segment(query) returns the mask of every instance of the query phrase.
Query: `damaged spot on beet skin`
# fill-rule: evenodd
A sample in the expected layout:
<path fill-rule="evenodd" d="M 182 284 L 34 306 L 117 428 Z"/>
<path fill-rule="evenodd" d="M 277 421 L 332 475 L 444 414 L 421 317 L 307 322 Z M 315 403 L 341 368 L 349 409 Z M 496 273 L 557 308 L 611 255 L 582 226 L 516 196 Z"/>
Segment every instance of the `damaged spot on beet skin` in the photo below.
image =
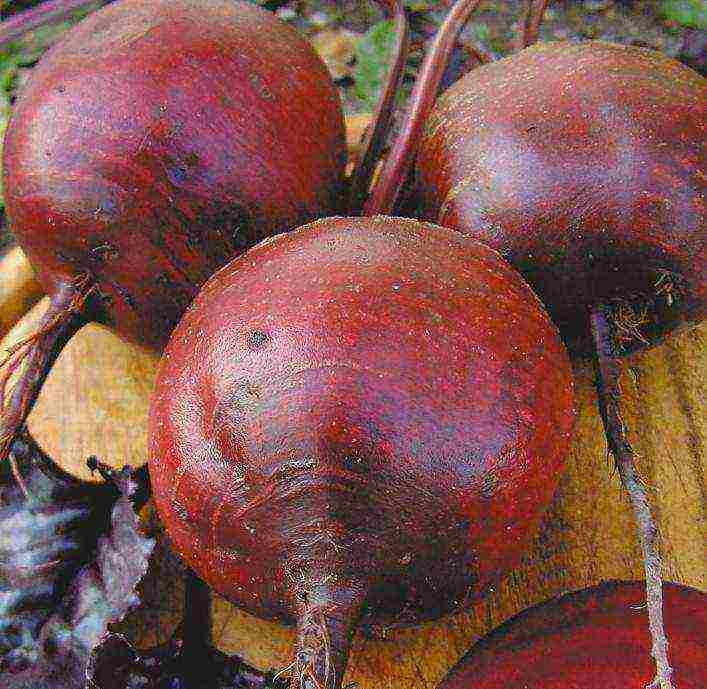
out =
<path fill-rule="evenodd" d="M 257 330 L 250 332 L 247 340 L 248 348 L 254 351 L 263 348 L 268 342 L 271 339 L 269 334 L 263 331 Z"/>

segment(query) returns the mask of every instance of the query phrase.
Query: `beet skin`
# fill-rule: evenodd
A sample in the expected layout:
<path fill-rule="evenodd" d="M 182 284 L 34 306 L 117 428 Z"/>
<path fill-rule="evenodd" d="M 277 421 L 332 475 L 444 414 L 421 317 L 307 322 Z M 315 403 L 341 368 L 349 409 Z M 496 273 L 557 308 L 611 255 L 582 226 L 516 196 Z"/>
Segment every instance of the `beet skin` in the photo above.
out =
<path fill-rule="evenodd" d="M 600 586 L 566 595 L 521 613 L 478 643 L 456 666 L 437 689 L 588 689 L 598 687 L 605 689 L 641 689 L 649 685 L 654 671 L 650 658 L 651 642 L 644 603 L 646 585 L 642 582 L 608 582 Z M 664 587 L 666 628 L 669 636 L 675 683 L 681 689 L 703 689 L 707 684 L 707 596 L 698 590 L 667 582 Z"/>
<path fill-rule="evenodd" d="M 256 615 L 299 623 L 298 663 L 311 656 L 310 669 L 327 688 L 340 686 L 353 627 L 359 625 L 386 625 L 435 618 L 479 595 L 518 561 L 556 487 L 568 446 L 574 416 L 570 366 L 557 332 L 532 290 L 496 253 L 454 231 L 411 220 L 380 217 L 326 219 L 260 244 L 213 276 L 173 333 L 160 367 L 150 414 L 150 470 L 157 507 L 180 554 L 217 592 Z M 326 636 L 332 654 L 322 661 L 317 644 Z"/>
<path fill-rule="evenodd" d="M 463 232 L 495 248 L 521 272 L 545 303 L 569 348 L 577 354 L 593 354 L 596 360 L 598 401 L 609 447 L 634 508 L 644 559 L 657 682 L 661 689 L 671 689 L 666 639 L 661 618 L 661 581 L 657 534 L 645 485 L 638 473 L 620 407 L 619 358 L 629 352 L 653 344 L 678 327 L 699 323 L 707 314 L 707 247 L 705 227 L 705 123 L 707 119 L 707 81 L 694 71 L 655 51 L 599 42 L 579 44 L 553 43 L 534 46 L 512 57 L 474 70 L 446 92 L 429 118 L 418 157 L 419 188 L 427 218 Z"/>
<path fill-rule="evenodd" d="M 202 283 L 230 259 L 264 237 L 334 211 L 341 189 L 345 158 L 344 125 L 338 96 L 326 69 L 304 38 L 271 14 L 248 3 L 223 0 L 121 0 L 88 16 L 42 59 L 20 96 L 7 132 L 3 163 L 6 204 L 13 232 L 31 260 L 49 294 L 55 294 L 61 285 L 89 273 L 101 296 L 94 317 L 111 325 L 122 337 L 160 348 Z"/>
<path fill-rule="evenodd" d="M 44 56 L 18 99 L 5 139 L 3 167 L 6 204 L 12 231 L 34 266 L 52 302 L 35 335 L 13 352 L 0 376 L 0 463 L 7 458 L 10 444 L 28 416 L 48 372 L 67 341 L 88 321 L 104 322 L 123 338 L 160 350 L 198 289 L 216 270 L 261 239 L 336 211 L 342 195 L 345 154 L 344 123 L 338 95 L 324 64 L 301 36 L 273 15 L 248 3 L 225 0 L 120 0 L 86 17 Z M 12 393 L 8 392 L 8 376 L 24 362 L 24 369 Z"/>
<path fill-rule="evenodd" d="M 707 249 L 705 226 L 705 123 L 707 119 L 707 80 L 680 63 L 654 51 L 599 42 L 579 44 L 553 43 L 536 45 L 506 59 L 480 67 L 456 83 L 440 99 L 428 122 L 418 155 L 418 174 L 425 219 L 462 231 L 496 249 L 522 273 L 542 299 L 570 347 L 586 354 L 592 350 L 588 310 L 600 301 L 618 300 L 635 313 L 626 320 L 635 323 L 636 334 L 621 343 L 626 351 L 650 344 L 679 325 L 701 321 L 707 313 Z"/>

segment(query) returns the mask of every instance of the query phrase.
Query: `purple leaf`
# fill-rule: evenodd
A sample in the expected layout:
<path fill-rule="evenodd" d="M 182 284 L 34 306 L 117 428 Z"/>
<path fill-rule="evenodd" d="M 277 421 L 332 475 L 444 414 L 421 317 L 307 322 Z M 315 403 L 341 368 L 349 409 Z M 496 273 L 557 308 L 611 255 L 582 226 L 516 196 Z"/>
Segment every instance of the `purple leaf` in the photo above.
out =
<path fill-rule="evenodd" d="M 16 465 L 19 482 L 8 465 L 0 468 L 0 689 L 82 689 L 86 684 L 86 669 L 91 652 L 107 632 L 109 624 L 121 620 L 129 609 L 138 603 L 135 587 L 145 573 L 154 543 L 140 533 L 134 502 L 146 492 L 138 479 L 141 474 L 126 468 L 119 473 L 100 468 L 108 480 L 103 484 L 93 484 L 77 480 L 59 469 L 26 434 L 13 444 L 11 459 Z"/>
<path fill-rule="evenodd" d="M 167 643 L 152 650 L 139 652 L 121 635 L 109 634 L 94 652 L 89 667 L 89 688 L 94 689 L 284 689 L 289 685 L 286 679 L 273 680 L 272 675 L 255 670 L 236 656 L 231 657 L 209 646 L 205 646 L 196 653 L 186 647 L 179 633 Z"/>
<path fill-rule="evenodd" d="M 211 600 L 208 587 L 189 570 L 186 576 L 184 614 L 183 622 L 171 640 L 156 648 L 145 651 L 137 651 L 121 635 L 109 634 L 94 651 L 89 666 L 88 676 L 90 689 L 284 689 L 290 685 L 287 678 L 274 679 L 271 674 L 258 671 L 237 657 L 231 657 L 215 649 L 211 644 Z"/>

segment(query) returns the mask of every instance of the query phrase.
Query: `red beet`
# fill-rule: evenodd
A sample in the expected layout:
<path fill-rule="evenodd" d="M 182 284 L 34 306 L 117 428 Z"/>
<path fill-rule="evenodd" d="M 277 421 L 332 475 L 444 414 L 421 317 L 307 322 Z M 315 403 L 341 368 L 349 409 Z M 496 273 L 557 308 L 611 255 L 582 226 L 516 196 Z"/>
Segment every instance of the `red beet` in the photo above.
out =
<path fill-rule="evenodd" d="M 645 490 L 637 474 L 620 413 L 617 357 L 629 351 L 652 344 L 679 326 L 699 322 L 707 312 L 707 255 L 704 207 L 704 143 L 707 108 L 707 82 L 695 72 L 653 51 L 595 42 L 576 45 L 559 43 L 534 46 L 511 58 L 478 68 L 447 91 L 431 114 L 419 150 L 417 170 L 424 217 L 457 229 L 495 248 L 525 276 L 543 300 L 567 342 L 578 354 L 596 350 L 600 408 L 610 447 L 636 512 L 646 564 L 655 658 L 665 688 L 669 671 L 662 632 L 659 567 L 655 530 Z"/>
<path fill-rule="evenodd" d="M 53 301 L 38 334 L 17 353 L 5 371 L 10 372 L 26 358 L 26 369 L 10 400 L 3 400 L 3 380 L 0 384 L 0 409 L 4 413 L 0 435 L 0 461 L 6 456 L 10 441 L 25 418 L 60 347 L 86 322 L 93 319 L 111 326 L 120 336 L 159 349 L 202 283 L 218 268 L 260 239 L 336 210 L 341 196 L 345 158 L 344 126 L 339 97 L 325 68 L 305 39 L 272 15 L 248 3 L 225 0 L 121 0 L 85 18 L 40 63 L 20 97 L 7 132 L 3 164 L 7 209 L 13 231 Z"/>
<path fill-rule="evenodd" d="M 641 689 L 650 683 L 653 671 L 649 657 L 651 640 L 647 632 L 643 582 L 608 582 L 600 586 L 563 596 L 523 612 L 483 639 L 454 668 L 438 689 L 586 689 L 598 687 L 605 689 Z M 675 584 L 665 583 L 666 626 L 671 640 L 670 650 L 674 661 L 676 685 L 683 689 L 703 689 L 707 684 L 707 644 L 705 638 L 707 627 L 707 596 L 698 590 Z"/>
<path fill-rule="evenodd" d="M 570 436 L 574 415 L 569 361 L 553 325 L 527 284 L 496 253 L 452 231 L 410 220 L 379 217 L 326 219 L 263 243 L 222 269 L 207 283 L 173 334 L 162 359 L 150 412 L 150 471 L 157 508 L 179 553 L 216 591 L 257 616 L 298 622 L 299 638 L 292 685 L 340 687 L 353 629 L 358 625 L 407 623 L 438 617 L 484 591 L 519 558 L 557 484 Z"/>
<path fill-rule="evenodd" d="M 679 63 L 653 51 L 598 42 L 580 44 L 546 43 L 473 71 L 445 93 L 430 116 L 418 154 L 417 169 L 424 216 L 471 235 L 499 251 L 524 274 L 548 308 L 568 344 L 585 353 L 592 350 L 588 311 L 599 301 L 618 299 L 637 314 L 639 335 L 623 342 L 627 350 L 653 343 L 680 324 L 701 321 L 707 312 L 707 251 L 705 229 L 703 145 L 707 115 L 707 81 Z"/>

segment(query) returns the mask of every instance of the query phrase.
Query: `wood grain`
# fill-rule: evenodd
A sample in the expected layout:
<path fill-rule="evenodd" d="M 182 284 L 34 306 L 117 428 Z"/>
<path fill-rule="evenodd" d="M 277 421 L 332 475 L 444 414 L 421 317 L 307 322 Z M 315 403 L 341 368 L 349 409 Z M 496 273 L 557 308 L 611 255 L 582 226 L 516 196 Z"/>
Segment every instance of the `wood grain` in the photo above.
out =
<path fill-rule="evenodd" d="M 639 578 L 642 570 L 630 510 L 609 462 L 596 409 L 591 367 L 579 364 L 576 369 L 579 414 L 576 439 L 561 486 L 532 547 L 520 567 L 506 577 L 493 593 L 467 611 L 417 628 L 391 631 L 383 639 L 356 638 L 348 678 L 364 689 L 431 688 L 477 638 L 517 612 L 560 592 L 581 588 L 609 578 Z M 674 338 L 662 346 L 627 359 L 622 381 L 626 420 L 640 457 L 640 468 L 654 499 L 663 541 L 667 579 L 707 590 L 707 554 L 704 547 L 705 519 L 705 342 L 707 326 Z M 125 343 L 97 325 L 84 328 L 64 352 L 49 379 L 28 425 L 41 443 L 66 469 L 85 475 L 84 458 L 93 453 L 113 464 L 138 463 L 145 457 L 147 400 L 155 371 L 156 358 Z M 214 635 L 220 646 L 262 668 L 280 668 L 289 662 L 294 637 L 290 629 L 250 617 L 217 598 L 215 602 Z M 178 619 L 181 586 L 176 563 L 163 549 L 143 587 L 147 605 L 121 627 L 141 643 L 149 644 L 169 633 Z M 43 307 L 42 301 L 14 331 L 6 343 L 30 332 Z"/>
<path fill-rule="evenodd" d="M 21 249 L 15 247 L 0 256 L 0 339 L 4 336 L 13 326 L 41 297 L 43 293 L 41 288 L 34 275 L 31 265 Z"/>
<path fill-rule="evenodd" d="M 146 461 L 146 419 L 148 402 L 158 360 L 155 355 L 128 344 L 103 327 L 91 324 L 82 329 L 61 354 L 57 363 L 51 372 L 28 422 L 28 427 L 42 447 L 64 468 L 75 475 L 87 478 L 92 476 L 85 465 L 87 457 L 94 454 L 107 463 L 119 467 L 125 464 L 140 465 Z M 12 329 L 3 342 L 2 350 L 32 334 L 48 302 L 45 297 Z"/>

